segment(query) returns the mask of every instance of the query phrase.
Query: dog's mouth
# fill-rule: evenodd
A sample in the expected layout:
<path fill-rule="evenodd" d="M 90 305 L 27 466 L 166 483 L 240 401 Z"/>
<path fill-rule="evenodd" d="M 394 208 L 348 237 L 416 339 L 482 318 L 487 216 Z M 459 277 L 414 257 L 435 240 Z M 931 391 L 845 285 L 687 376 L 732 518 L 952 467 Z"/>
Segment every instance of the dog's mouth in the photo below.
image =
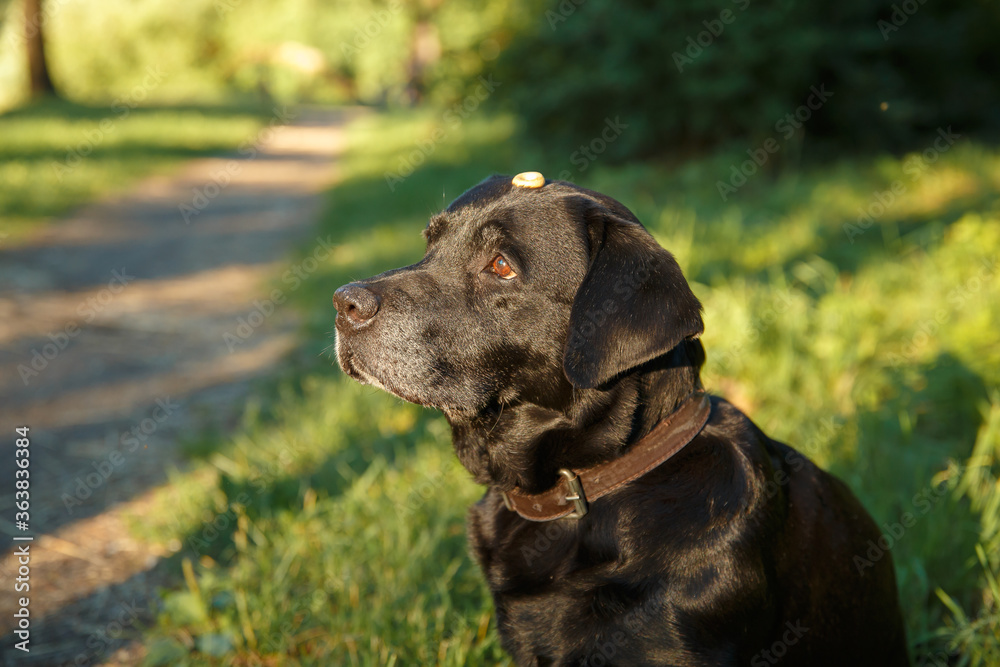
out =
<path fill-rule="evenodd" d="M 450 409 L 450 406 L 438 403 L 417 395 L 402 388 L 389 377 L 380 377 L 373 371 L 365 368 L 346 346 L 342 346 L 338 339 L 337 354 L 338 362 L 342 369 L 348 376 L 362 384 L 372 386 L 387 392 L 403 400 L 420 406 L 439 409 L 444 411 Z"/>

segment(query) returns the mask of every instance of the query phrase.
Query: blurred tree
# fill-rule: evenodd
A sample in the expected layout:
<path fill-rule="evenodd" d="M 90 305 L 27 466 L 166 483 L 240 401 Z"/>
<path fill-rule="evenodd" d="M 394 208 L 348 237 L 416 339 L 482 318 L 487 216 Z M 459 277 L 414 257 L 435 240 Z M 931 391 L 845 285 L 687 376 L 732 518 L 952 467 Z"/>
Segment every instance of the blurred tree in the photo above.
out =
<path fill-rule="evenodd" d="M 30 97 L 35 98 L 45 96 L 56 96 L 57 92 L 50 76 L 46 59 L 43 31 L 44 15 L 42 8 L 42 0 L 24 0 L 24 35 L 27 58 Z"/>
<path fill-rule="evenodd" d="M 426 93 L 425 71 L 441 57 L 441 46 L 437 28 L 433 21 L 436 12 L 442 0 L 423 0 L 411 3 L 410 18 L 411 31 L 410 46 L 407 67 L 407 96 L 411 105 L 416 105 L 422 101 Z"/>

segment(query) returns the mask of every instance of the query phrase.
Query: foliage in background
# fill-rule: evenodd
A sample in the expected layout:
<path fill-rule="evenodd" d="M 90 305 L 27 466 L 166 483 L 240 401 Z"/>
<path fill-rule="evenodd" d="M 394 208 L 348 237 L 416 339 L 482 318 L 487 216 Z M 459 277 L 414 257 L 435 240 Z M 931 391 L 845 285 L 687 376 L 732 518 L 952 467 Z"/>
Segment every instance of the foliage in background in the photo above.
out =
<path fill-rule="evenodd" d="M 49 60 L 57 86 L 72 99 L 104 103 L 140 92 L 147 100 L 165 101 L 217 99 L 238 92 L 286 101 L 358 102 L 370 104 L 405 105 L 427 99 L 454 101 L 467 79 L 475 79 L 528 18 L 521 9 L 522 0 L 456 1 L 417 0 L 189 0 L 181 10 L 170 0 L 47 0 L 46 9 Z M 7 20 L 0 28 L 0 108 L 18 102 L 24 85 L 23 41 L 20 37 L 20 1 L 8 3 Z M 152 90 L 145 85 L 151 71 L 162 79 Z"/>
<path fill-rule="evenodd" d="M 1000 26 L 1000 4 L 972 0 L 944 3 L 909 1 L 851 0 L 836 3 L 794 2 L 787 0 L 692 0 L 662 4 L 648 0 L 569 0 L 552 4 L 533 34 L 520 36 L 501 58 L 498 77 L 518 81 L 512 89 L 513 108 L 525 118 L 530 137 L 550 145 L 554 138 L 569 150 L 600 131 L 606 118 L 620 117 L 636 131 L 609 148 L 608 155 L 621 158 L 646 155 L 671 156 L 736 139 L 757 144 L 772 136 L 781 143 L 795 134 L 836 140 L 839 149 L 908 147 L 928 130 L 951 125 L 961 132 L 998 127 L 1000 53 L 993 40 Z M 798 119 L 775 128 L 780 121 L 806 103 L 813 90 L 823 87 L 833 95 L 817 109 L 804 109 Z"/>
<path fill-rule="evenodd" d="M 548 148 L 571 151 L 599 135 L 608 119 L 620 119 L 635 131 L 607 146 L 604 158 L 677 157 L 739 139 L 755 146 L 773 138 L 781 148 L 764 168 L 770 170 L 802 151 L 804 137 L 821 139 L 839 149 L 906 149 L 936 128 L 952 126 L 962 134 L 1000 130 L 1000 89 L 994 83 L 1000 60 L 993 38 L 1000 28 L 1000 5 L 979 0 L 944 3 L 850 0 L 840 3 L 809 3 L 786 0 L 691 0 L 661 4 L 646 0 L 335 0 L 189 0 L 180 12 L 169 0 L 49 0 L 45 3 L 50 63 L 57 86 L 73 99 L 107 103 L 118 97 L 140 94 L 152 100 L 211 99 L 237 92 L 286 101 L 328 101 L 405 107 L 430 100 L 448 106 L 476 90 L 481 76 L 495 76 L 502 86 L 499 97 L 524 120 L 528 138 Z M 0 36 L 0 105 L 13 103 L 23 82 L 23 40 L 18 37 L 21 1 L 8 2 L 8 18 Z M 152 72 L 161 78 L 153 90 L 144 84 Z"/>
<path fill-rule="evenodd" d="M 1000 617 L 997 592 L 1000 486 L 1000 349 L 995 334 L 1000 317 L 1000 152 L 965 142 L 941 157 L 923 179 L 910 182 L 904 156 L 868 164 L 849 160 L 747 189 L 738 203 L 722 203 L 707 175 L 719 168 L 714 160 L 692 161 L 682 169 L 594 167 L 577 180 L 620 198 L 678 258 L 706 310 L 706 386 L 738 403 L 772 436 L 788 441 L 847 481 L 891 537 L 907 511 L 917 519 L 892 544 L 913 655 L 924 664 L 992 665 Z M 166 593 L 158 625 L 149 631 L 150 664 L 223 664 L 502 665 L 487 591 L 464 544 L 464 512 L 482 492 L 454 460 L 447 425 L 437 413 L 410 405 L 341 376 L 330 357 L 334 314 L 328 296 L 342 283 L 415 261 L 423 254 L 419 232 L 429 216 L 491 170 L 538 168 L 550 174 L 566 164 L 512 141 L 517 125 L 504 118 L 473 118 L 446 134 L 424 165 L 389 192 L 383 175 L 442 123 L 438 113 L 369 117 L 352 126 L 350 153 L 320 229 L 338 241 L 332 260 L 291 296 L 307 318 L 299 369 L 250 409 L 242 433 L 199 445 L 203 463 L 162 491 L 161 509 L 141 522 L 160 539 L 177 538 L 187 580 Z M 860 207 L 904 177 L 910 190 L 859 237 L 845 233 Z"/>

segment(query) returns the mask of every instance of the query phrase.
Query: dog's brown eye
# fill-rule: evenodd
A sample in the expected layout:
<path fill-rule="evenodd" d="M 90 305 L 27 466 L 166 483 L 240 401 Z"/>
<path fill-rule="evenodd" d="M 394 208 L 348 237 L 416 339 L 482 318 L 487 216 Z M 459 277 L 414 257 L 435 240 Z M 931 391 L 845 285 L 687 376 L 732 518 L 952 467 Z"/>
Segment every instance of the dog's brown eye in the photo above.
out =
<path fill-rule="evenodd" d="M 499 255 L 494 258 L 489 267 L 491 271 L 501 278 L 507 280 L 514 278 L 516 274 L 512 269 L 507 261 L 502 255 Z"/>

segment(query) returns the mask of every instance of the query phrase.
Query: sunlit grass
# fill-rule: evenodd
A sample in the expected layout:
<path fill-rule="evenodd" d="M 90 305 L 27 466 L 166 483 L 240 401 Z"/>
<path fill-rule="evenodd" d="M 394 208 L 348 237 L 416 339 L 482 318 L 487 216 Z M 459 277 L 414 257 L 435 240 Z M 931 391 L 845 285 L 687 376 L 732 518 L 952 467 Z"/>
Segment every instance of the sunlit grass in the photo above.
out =
<path fill-rule="evenodd" d="M 265 119 L 267 112 L 251 107 L 131 107 L 127 106 L 91 107 L 60 101 L 51 101 L 36 104 L 0 115 L 0 231 L 9 235 L 5 242 L 14 243 L 45 223 L 74 207 L 100 197 L 125 192 L 141 177 L 167 171 L 193 157 L 233 150 L 252 138 Z"/>

